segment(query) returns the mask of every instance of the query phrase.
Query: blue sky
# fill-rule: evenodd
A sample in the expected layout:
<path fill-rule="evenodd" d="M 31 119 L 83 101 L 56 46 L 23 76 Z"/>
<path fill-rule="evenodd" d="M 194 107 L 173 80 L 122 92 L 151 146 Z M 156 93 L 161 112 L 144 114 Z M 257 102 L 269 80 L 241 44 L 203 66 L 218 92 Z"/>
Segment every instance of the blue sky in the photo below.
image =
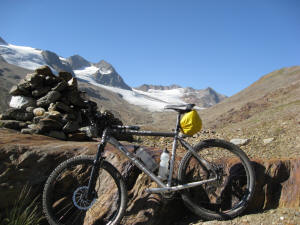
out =
<path fill-rule="evenodd" d="M 0 5 L 1 10 L 0 19 L 0 36 L 10 44 L 29 46 L 52 51 L 63 57 L 79 54 L 91 62 L 97 62 L 103 59 L 112 64 L 128 85 L 133 87 L 144 84 L 158 84 L 163 85 L 178 84 L 184 87 L 189 86 L 200 90 L 209 86 L 221 93 L 230 96 L 240 91 L 250 85 L 264 75 L 277 69 L 296 65 L 300 65 L 300 1 L 296 0 L 189 0 L 182 1 L 178 0 L 87 0 L 83 1 L 69 0 L 1 0 Z"/>

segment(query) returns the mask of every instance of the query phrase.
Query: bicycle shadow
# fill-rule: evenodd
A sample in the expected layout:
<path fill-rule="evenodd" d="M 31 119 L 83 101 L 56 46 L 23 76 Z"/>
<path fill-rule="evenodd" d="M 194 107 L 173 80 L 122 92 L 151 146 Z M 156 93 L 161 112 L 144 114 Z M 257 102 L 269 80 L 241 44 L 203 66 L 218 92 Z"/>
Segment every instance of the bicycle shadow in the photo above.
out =
<path fill-rule="evenodd" d="M 247 208 L 245 213 L 253 213 L 278 208 L 282 192 L 282 187 L 283 189 L 282 183 L 289 179 L 290 175 L 288 168 L 282 163 L 267 163 L 267 165 L 256 161 L 251 161 L 252 165 L 254 169 L 256 177 L 256 182 L 254 195 Z"/>
<path fill-rule="evenodd" d="M 134 202 L 133 207 L 128 209 L 121 224 L 147 225 L 170 224 L 174 224 L 174 221 L 177 221 L 183 218 L 183 215 L 186 215 L 188 213 L 188 209 L 183 206 L 183 203 L 179 195 L 174 196 L 174 198 L 170 199 L 164 199 L 161 195 L 157 194 L 147 194 L 143 197 L 138 199 Z"/>

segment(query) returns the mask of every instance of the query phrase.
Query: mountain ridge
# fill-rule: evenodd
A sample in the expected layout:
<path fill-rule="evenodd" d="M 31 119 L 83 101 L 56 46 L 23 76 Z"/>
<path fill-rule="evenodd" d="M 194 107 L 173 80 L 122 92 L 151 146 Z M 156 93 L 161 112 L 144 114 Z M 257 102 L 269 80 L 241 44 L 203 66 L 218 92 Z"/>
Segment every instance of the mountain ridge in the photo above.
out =
<path fill-rule="evenodd" d="M 26 69 L 33 70 L 40 66 L 47 65 L 55 72 L 63 71 L 67 71 L 80 80 L 87 83 L 97 85 L 100 87 L 116 93 L 129 103 L 143 107 L 151 111 L 162 110 L 166 104 L 174 104 L 195 103 L 201 108 L 209 107 L 217 103 L 225 98 L 223 95 L 220 95 L 214 91 L 209 92 L 204 90 L 196 90 L 192 88 L 183 89 L 178 85 L 171 85 L 168 87 L 160 86 L 155 89 L 162 92 L 151 93 L 140 90 L 137 91 L 131 88 L 123 79 L 111 64 L 102 59 L 97 63 L 90 62 L 79 55 L 74 55 L 67 58 L 60 57 L 55 53 L 48 50 L 42 50 L 24 46 L 17 46 L 8 44 L 2 39 L 2 44 L 0 44 L 0 54 L 6 62 Z M 198 94 L 202 92 L 199 100 Z M 211 96 L 206 95 L 211 94 Z"/>

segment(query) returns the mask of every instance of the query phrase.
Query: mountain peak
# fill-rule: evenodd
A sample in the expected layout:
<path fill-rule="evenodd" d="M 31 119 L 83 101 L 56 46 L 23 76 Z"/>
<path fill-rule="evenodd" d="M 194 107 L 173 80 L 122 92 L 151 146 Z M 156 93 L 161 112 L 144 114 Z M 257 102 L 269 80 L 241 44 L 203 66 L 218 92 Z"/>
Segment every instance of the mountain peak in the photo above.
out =
<path fill-rule="evenodd" d="M 94 74 L 94 78 L 99 84 L 108 85 L 106 86 L 116 87 L 128 90 L 131 90 L 131 87 L 126 84 L 122 78 L 116 71 L 111 64 L 103 60 L 102 60 L 97 63 L 93 65 L 99 68 L 99 70 Z"/>
<path fill-rule="evenodd" d="M 65 71 L 70 72 L 75 78 L 75 75 L 70 65 L 62 63 L 62 62 L 59 58 L 59 56 L 55 53 L 48 50 L 43 50 L 41 54 L 46 64 L 51 67 L 56 71 L 58 72 L 61 71 Z"/>
<path fill-rule="evenodd" d="M 5 41 L 5 40 L 0 37 L 0 44 L 5 45 L 9 44 Z"/>
<path fill-rule="evenodd" d="M 70 56 L 72 57 L 67 58 L 67 60 L 72 68 L 73 70 L 82 69 L 80 68 L 91 66 L 91 63 L 89 62 L 85 59 L 79 55 L 75 54 L 77 55 Z"/>
<path fill-rule="evenodd" d="M 110 74 L 115 72 L 115 71 L 112 65 L 105 61 L 106 60 L 102 60 L 95 64 L 96 67 L 98 67 L 101 74 Z"/>

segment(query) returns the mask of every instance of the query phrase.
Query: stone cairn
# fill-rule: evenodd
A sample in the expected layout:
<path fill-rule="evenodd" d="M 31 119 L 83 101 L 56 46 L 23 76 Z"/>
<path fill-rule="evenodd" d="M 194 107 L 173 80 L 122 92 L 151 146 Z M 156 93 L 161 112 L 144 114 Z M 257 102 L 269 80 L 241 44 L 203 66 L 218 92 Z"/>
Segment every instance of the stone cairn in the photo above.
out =
<path fill-rule="evenodd" d="M 9 93 L 12 97 L 10 103 L 10 108 L 0 115 L 0 127 L 3 127 L 18 130 L 25 134 L 41 134 L 63 140 L 87 140 L 92 137 L 100 135 L 107 123 L 118 125 L 122 125 L 121 121 L 113 116 L 113 114 L 108 111 L 101 113 L 97 111 L 97 104 L 89 100 L 85 100 L 82 96 L 83 92 L 78 90 L 77 79 L 73 77 L 71 73 L 67 72 L 59 72 L 58 76 L 54 75 L 48 66 L 44 66 L 37 69 L 31 74 L 27 74 L 25 78 L 17 85 L 13 86 Z M 90 129 L 90 121 L 94 121 L 98 128 L 95 133 L 95 129 Z"/>

